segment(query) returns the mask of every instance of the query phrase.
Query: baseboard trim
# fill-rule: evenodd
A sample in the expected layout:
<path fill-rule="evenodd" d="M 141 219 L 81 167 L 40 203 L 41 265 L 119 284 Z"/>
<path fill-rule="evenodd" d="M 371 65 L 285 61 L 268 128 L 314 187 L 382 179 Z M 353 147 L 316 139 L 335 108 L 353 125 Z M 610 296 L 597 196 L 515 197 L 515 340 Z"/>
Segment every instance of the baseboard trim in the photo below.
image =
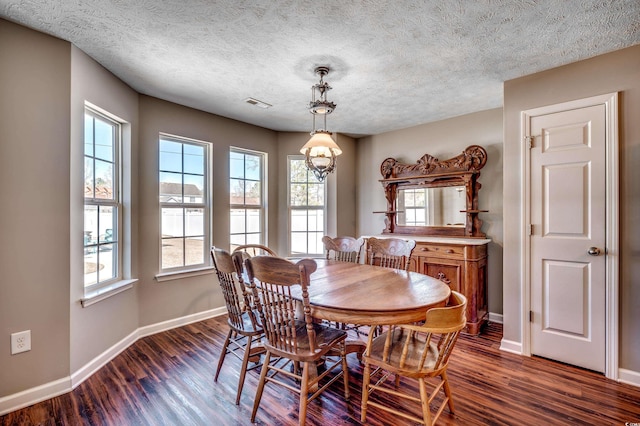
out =
<path fill-rule="evenodd" d="M 134 343 L 140 338 L 225 314 L 227 312 L 225 306 L 150 325 L 138 328 L 127 336 L 109 348 L 69 376 L 13 394 L 0 398 L 0 416 L 4 415 L 9 413 L 66 393 L 73 390 L 110 361 Z"/>
<path fill-rule="evenodd" d="M 182 317 L 173 319 L 150 325 L 138 328 L 138 338 L 144 337 L 196 322 L 222 315 L 227 313 L 226 307 L 221 307 L 219 308 L 213 309 Z"/>
<path fill-rule="evenodd" d="M 66 393 L 71 390 L 71 380 L 69 376 L 61 379 L 57 380 L 16 393 L 0 398 L 0 416 L 19 409 L 24 408 L 37 403 Z"/>
<path fill-rule="evenodd" d="M 489 322 L 503 324 L 503 314 L 491 313 L 490 311 L 488 317 Z"/>
<path fill-rule="evenodd" d="M 500 350 L 507 352 L 513 353 L 518 355 L 522 355 L 522 344 L 519 342 L 502 339 L 501 341 Z"/>
<path fill-rule="evenodd" d="M 127 336 L 86 364 L 75 372 L 71 374 L 71 391 L 79 385 L 127 348 L 138 340 L 138 329 Z"/>
<path fill-rule="evenodd" d="M 619 374 L 618 378 L 618 382 L 640 387 L 640 372 L 630 370 L 622 369 L 618 370 Z"/>

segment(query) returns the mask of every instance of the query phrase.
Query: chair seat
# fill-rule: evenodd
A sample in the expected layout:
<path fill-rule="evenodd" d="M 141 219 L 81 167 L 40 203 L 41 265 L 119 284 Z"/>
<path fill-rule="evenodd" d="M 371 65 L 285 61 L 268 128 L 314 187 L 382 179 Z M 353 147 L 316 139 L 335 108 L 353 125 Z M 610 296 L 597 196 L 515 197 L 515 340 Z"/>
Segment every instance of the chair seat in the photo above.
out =
<path fill-rule="evenodd" d="M 429 309 L 426 313 L 426 318 L 423 324 L 390 325 L 388 330 L 376 337 L 370 333 L 366 351 L 363 357 L 365 364 L 363 375 L 363 386 L 361 408 L 361 422 L 365 424 L 368 406 L 372 406 L 392 414 L 426 425 L 433 425 L 448 406 L 450 413 L 455 413 L 453 400 L 447 374 L 448 361 L 460 333 L 466 324 L 466 297 L 458 292 L 452 290 L 447 306 Z M 394 395 L 409 401 L 420 402 L 421 418 L 409 412 L 401 404 L 387 405 L 384 400 L 370 401 L 368 396 L 374 392 Z M 419 398 L 409 392 L 400 390 L 400 376 L 412 378 L 418 380 Z M 386 382 L 392 373 L 396 376 L 395 387 L 391 388 Z M 433 407 L 436 414 L 430 413 Z"/>
<path fill-rule="evenodd" d="M 316 352 L 311 352 L 310 347 L 309 336 L 307 332 L 306 323 L 300 320 L 295 320 L 295 326 L 298 346 L 295 352 L 296 358 L 300 361 L 304 362 L 317 360 L 323 356 L 333 348 L 336 343 L 346 339 L 347 335 L 346 331 L 328 327 L 318 323 L 313 323 L 312 326 L 315 332 L 316 338 L 315 340 Z M 291 350 L 283 346 L 274 346 L 270 341 L 264 341 L 265 348 L 278 356 L 285 356 L 293 354 Z"/>
<path fill-rule="evenodd" d="M 252 321 L 248 311 L 243 312 L 240 317 L 242 322 L 241 321 L 240 327 L 233 322 L 231 317 L 228 318 L 228 322 L 229 326 L 237 332 L 244 335 L 253 335 L 262 334 L 263 332 L 262 325 L 261 327 L 259 312 L 255 310 L 252 311 L 255 323 L 255 327 Z"/>
<path fill-rule="evenodd" d="M 370 359 L 374 364 L 381 365 L 392 369 L 402 370 L 404 375 L 412 376 L 408 371 L 412 371 L 419 375 L 423 375 L 428 372 L 433 370 L 438 356 L 437 344 L 434 341 L 430 342 L 426 359 L 422 368 L 420 368 L 421 358 L 425 349 L 426 337 L 421 334 L 413 334 L 407 344 L 406 339 L 409 334 L 408 331 L 396 327 L 393 331 L 388 358 L 383 360 L 385 343 L 389 332 L 384 332 L 373 340 L 370 353 L 366 358 Z M 400 363 L 404 349 L 407 353 L 402 366 Z"/>

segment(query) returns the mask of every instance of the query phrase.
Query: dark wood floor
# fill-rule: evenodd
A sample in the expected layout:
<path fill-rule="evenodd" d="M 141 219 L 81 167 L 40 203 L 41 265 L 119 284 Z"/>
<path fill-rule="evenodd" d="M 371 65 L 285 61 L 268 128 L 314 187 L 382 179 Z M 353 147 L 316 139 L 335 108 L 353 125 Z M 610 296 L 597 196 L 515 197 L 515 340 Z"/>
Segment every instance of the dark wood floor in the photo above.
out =
<path fill-rule="evenodd" d="M 218 383 L 213 383 L 213 373 L 226 332 L 226 317 L 219 317 L 143 338 L 127 349 L 72 392 L 0 417 L 1 425 L 248 425 L 259 371 L 249 371 L 240 406 L 233 405 L 240 361 L 233 357 L 227 359 Z M 523 357 L 498 351 L 502 330 L 500 325 L 492 324 L 478 337 L 462 336 L 455 349 L 448 369 L 456 406 L 455 415 L 445 410 L 438 424 L 451 425 L 623 425 L 627 422 L 640 422 L 640 388 L 613 382 L 598 374 L 542 359 Z M 342 425 L 359 424 L 362 369 L 354 355 L 349 355 L 351 396 L 347 403 L 342 398 L 342 386 L 340 381 L 318 399 L 310 403 L 307 421 L 308 425 Z M 281 387 L 267 386 L 257 417 L 257 424 L 274 425 L 297 424 L 298 401 L 294 394 Z M 371 407 L 368 412 L 368 423 L 374 425 L 401 425 L 409 424 Z M 415 387 L 411 382 L 403 381 L 400 385 Z"/>

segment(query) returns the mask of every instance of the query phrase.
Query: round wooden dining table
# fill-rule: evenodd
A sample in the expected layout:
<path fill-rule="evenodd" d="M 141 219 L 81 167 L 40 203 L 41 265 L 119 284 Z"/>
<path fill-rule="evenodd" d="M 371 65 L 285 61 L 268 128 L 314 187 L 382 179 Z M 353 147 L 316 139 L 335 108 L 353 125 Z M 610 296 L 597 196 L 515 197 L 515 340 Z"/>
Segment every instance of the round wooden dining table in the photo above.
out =
<path fill-rule="evenodd" d="M 428 309 L 445 305 L 450 295 L 450 288 L 440 280 L 420 273 L 400 271 L 383 267 L 322 259 L 315 259 L 318 269 L 310 275 L 311 281 L 308 289 L 312 316 L 316 318 L 350 324 L 376 325 L 404 324 L 424 320 Z"/>

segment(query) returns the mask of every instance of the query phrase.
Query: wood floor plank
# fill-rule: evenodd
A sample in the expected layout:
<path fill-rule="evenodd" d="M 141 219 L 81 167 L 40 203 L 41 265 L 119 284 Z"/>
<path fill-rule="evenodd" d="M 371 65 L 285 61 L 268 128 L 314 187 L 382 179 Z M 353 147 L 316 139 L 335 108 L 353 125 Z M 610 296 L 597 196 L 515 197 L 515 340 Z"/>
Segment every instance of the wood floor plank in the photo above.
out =
<path fill-rule="evenodd" d="M 226 317 L 218 317 L 142 338 L 124 351 L 71 392 L 0 417 L 0 426 L 63 425 L 182 425 L 248 425 L 260 369 L 249 370 L 239 407 L 234 404 L 241 360 L 231 356 L 227 358 L 217 383 L 212 380 L 227 330 Z M 611 381 L 600 374 L 544 359 L 523 357 L 499 350 L 503 327 L 492 322 L 480 336 L 461 336 L 450 361 L 449 374 L 456 410 L 454 415 L 445 410 L 439 421 L 439 425 L 623 425 L 627 422 L 640 422 L 640 388 Z M 326 392 L 308 405 L 307 425 L 359 425 L 362 369 L 354 355 L 349 355 L 351 398 L 344 402 L 341 381 L 337 382 Z M 256 423 L 262 425 L 293 425 L 298 423 L 298 396 L 283 388 L 267 385 L 257 415 Z M 412 423 L 371 407 L 368 411 L 367 425 L 408 425 Z M 403 407 L 407 411 L 419 415 L 419 407 L 391 396 L 376 396 L 389 404 Z M 417 392 L 417 383 L 403 378 L 400 385 Z"/>

